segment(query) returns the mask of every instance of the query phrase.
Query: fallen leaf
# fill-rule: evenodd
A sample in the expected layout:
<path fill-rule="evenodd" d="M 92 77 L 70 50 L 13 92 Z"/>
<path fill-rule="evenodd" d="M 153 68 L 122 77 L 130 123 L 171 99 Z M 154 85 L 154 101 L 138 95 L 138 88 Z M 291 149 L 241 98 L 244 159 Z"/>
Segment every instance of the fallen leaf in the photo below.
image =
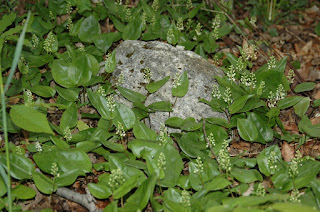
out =
<path fill-rule="evenodd" d="M 286 142 L 283 142 L 282 144 L 281 153 L 284 161 L 291 161 L 294 157 L 295 159 L 295 152 L 294 147 L 290 145 Z"/>

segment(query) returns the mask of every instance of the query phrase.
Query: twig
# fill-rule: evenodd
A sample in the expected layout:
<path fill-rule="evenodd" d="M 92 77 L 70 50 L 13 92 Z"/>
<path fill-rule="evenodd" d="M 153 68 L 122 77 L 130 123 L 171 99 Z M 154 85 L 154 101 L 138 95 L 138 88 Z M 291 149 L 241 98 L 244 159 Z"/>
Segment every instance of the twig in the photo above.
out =
<path fill-rule="evenodd" d="M 95 201 L 89 191 L 89 190 L 86 189 L 87 194 L 80 194 L 73 191 L 69 189 L 62 187 L 57 189 L 56 194 L 69 200 L 77 203 L 80 204 L 86 208 L 91 212 L 99 212 L 103 211 L 99 209 L 96 207 L 94 200 Z"/>
<path fill-rule="evenodd" d="M 203 130 L 206 142 L 207 142 L 209 147 L 210 147 L 211 152 L 214 158 L 217 159 L 217 158 L 214 152 L 211 144 L 207 137 L 206 131 L 205 128 L 205 117 L 204 116 L 202 117 L 203 121 Z M 220 166 L 218 159 L 217 161 L 218 165 Z"/>

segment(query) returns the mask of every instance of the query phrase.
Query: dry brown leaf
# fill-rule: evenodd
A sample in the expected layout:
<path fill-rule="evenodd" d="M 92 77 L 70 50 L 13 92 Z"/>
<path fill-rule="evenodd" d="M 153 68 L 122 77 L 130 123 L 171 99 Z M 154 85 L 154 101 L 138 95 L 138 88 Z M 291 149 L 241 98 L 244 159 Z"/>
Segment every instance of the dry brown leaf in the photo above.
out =
<path fill-rule="evenodd" d="M 281 153 L 284 161 L 290 161 L 294 158 L 295 152 L 294 147 L 290 145 L 286 142 L 283 142 L 282 144 Z"/>
<path fill-rule="evenodd" d="M 298 53 L 298 56 L 302 56 L 307 54 L 312 46 L 313 42 L 312 40 L 308 42 L 307 42 Z"/>

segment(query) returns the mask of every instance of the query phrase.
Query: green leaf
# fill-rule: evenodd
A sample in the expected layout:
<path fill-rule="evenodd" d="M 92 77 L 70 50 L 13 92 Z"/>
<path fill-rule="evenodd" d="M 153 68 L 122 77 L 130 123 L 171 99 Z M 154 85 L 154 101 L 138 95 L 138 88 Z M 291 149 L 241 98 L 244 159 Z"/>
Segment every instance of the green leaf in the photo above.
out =
<path fill-rule="evenodd" d="M 134 113 L 131 108 L 128 107 L 122 104 L 116 103 L 116 111 L 115 122 L 113 122 L 117 125 L 118 122 L 122 123 L 124 130 L 127 130 L 132 128 L 136 120 L 135 114 Z"/>
<path fill-rule="evenodd" d="M 118 199 L 122 197 L 132 190 L 138 183 L 138 180 L 140 176 L 138 175 L 136 175 L 132 177 L 125 181 L 125 183 L 124 183 L 118 188 L 113 192 L 113 197 L 116 199 Z"/>
<path fill-rule="evenodd" d="M 5 183 L 2 177 L 0 175 L 0 197 L 1 197 L 7 193 L 7 188 Z M 5 172 L 4 173 L 6 176 Z"/>
<path fill-rule="evenodd" d="M 283 201 L 288 199 L 289 197 L 288 195 L 280 194 L 268 194 L 264 196 L 243 196 L 235 198 L 226 198 L 222 200 L 223 205 L 226 207 L 231 207 L 231 208 L 244 206 L 245 207 L 252 206 L 256 206 L 261 205 L 267 202 L 277 201 L 281 200 Z M 245 209 L 248 210 L 250 209 Z"/>
<path fill-rule="evenodd" d="M 127 99 L 132 102 L 144 102 L 144 101 L 146 98 L 147 97 L 139 93 L 123 87 L 118 86 L 117 89 L 121 94 L 123 96 Z"/>
<path fill-rule="evenodd" d="M 91 161 L 89 157 L 85 152 L 77 150 L 68 150 L 64 151 L 60 151 L 56 153 L 58 165 L 62 172 L 67 172 L 73 170 L 78 169 L 79 173 L 79 174 L 84 175 L 82 174 L 91 172 L 92 166 L 92 165 Z"/>
<path fill-rule="evenodd" d="M 235 168 L 235 167 L 231 169 L 230 173 L 239 181 L 245 183 L 249 183 L 257 181 L 262 181 L 263 179 L 261 175 L 257 170 L 253 169 L 245 169 Z"/>
<path fill-rule="evenodd" d="M 69 145 L 66 143 L 67 142 L 63 140 L 53 136 L 50 136 L 51 141 L 59 148 L 62 150 L 66 150 L 69 149 Z"/>
<path fill-rule="evenodd" d="M 263 143 L 272 141 L 273 137 L 273 130 L 268 125 L 268 120 L 265 116 L 264 118 L 267 120 L 263 120 L 263 118 L 259 115 L 257 113 L 251 112 L 253 113 L 248 113 L 248 120 L 249 120 L 253 123 L 255 123 L 255 125 L 258 131 L 258 137 L 255 141 Z"/>
<path fill-rule="evenodd" d="M 315 212 L 320 211 L 312 207 L 307 205 L 303 205 L 295 203 L 288 203 L 284 202 L 286 203 L 276 203 L 269 206 L 272 209 L 276 211 L 283 212 L 304 212 L 306 211 L 311 212 Z"/>
<path fill-rule="evenodd" d="M 97 93 L 92 91 L 93 90 L 88 89 L 87 92 L 89 99 L 91 103 L 97 110 L 103 119 L 110 120 L 114 118 L 115 116 L 115 112 L 110 111 L 109 107 L 108 106 L 108 102 L 106 98 L 102 96 Z"/>
<path fill-rule="evenodd" d="M 139 158 L 143 157 L 144 159 L 147 158 L 152 158 L 161 147 L 159 141 L 144 140 L 140 139 L 136 139 L 134 140 L 129 142 L 128 146 L 131 150 L 134 155 Z"/>
<path fill-rule="evenodd" d="M 12 196 L 13 194 L 16 198 L 17 199 L 25 200 L 27 199 L 31 199 L 35 197 L 36 196 L 36 192 L 33 188 L 22 185 L 19 185 L 15 187 L 12 191 Z"/>
<path fill-rule="evenodd" d="M 113 51 L 109 57 L 107 59 L 105 63 L 105 72 L 107 73 L 111 73 L 115 70 L 116 66 L 116 64 L 115 51 Z"/>
<path fill-rule="evenodd" d="M 216 191 L 224 188 L 227 187 L 227 186 L 232 184 L 231 182 L 226 179 L 227 178 L 220 176 L 218 176 L 216 177 L 207 183 L 206 182 L 204 189 L 205 187 L 205 191 L 209 192 L 210 191 Z"/>
<path fill-rule="evenodd" d="M 48 97 L 53 97 L 55 94 L 56 92 L 53 87 L 40 85 L 36 85 L 28 89 L 32 92 L 38 95 L 39 96 L 47 98 Z"/>
<path fill-rule="evenodd" d="M 120 39 L 122 34 L 118 32 L 112 32 L 108 33 L 102 33 L 96 36 L 94 40 L 94 43 L 96 47 L 105 53 L 106 53 L 108 49 L 112 46 L 112 44 Z"/>
<path fill-rule="evenodd" d="M 60 122 L 60 128 L 64 130 L 68 127 L 69 129 L 73 129 L 77 124 L 78 118 L 78 109 L 75 103 L 72 103 L 64 112 L 62 115 Z"/>
<path fill-rule="evenodd" d="M 238 119 L 237 122 L 237 128 L 242 139 L 253 142 L 254 141 L 258 138 L 258 133 L 257 129 L 252 121 L 248 119 Z"/>
<path fill-rule="evenodd" d="M 95 197 L 99 199 L 107 199 L 112 193 L 111 189 L 108 187 L 101 183 L 88 183 L 88 187 L 91 194 Z"/>
<path fill-rule="evenodd" d="M 202 127 L 202 123 L 200 123 L 196 122 L 194 118 L 193 117 L 189 117 L 187 118 L 183 121 L 181 126 L 181 130 L 188 131 L 193 131 L 197 130 Z"/>
<path fill-rule="evenodd" d="M 303 99 L 303 97 L 301 96 L 293 96 L 289 97 L 284 98 L 286 99 L 281 99 L 278 103 L 278 107 L 280 110 L 288 108 L 295 105 Z"/>
<path fill-rule="evenodd" d="M 19 127 L 26 130 L 33 132 L 39 132 L 51 134 L 54 134 L 50 128 L 48 120 L 46 119 L 46 115 L 30 107 L 23 105 L 14 105 L 10 111 L 10 116 L 12 121 Z"/>
<path fill-rule="evenodd" d="M 229 108 L 229 110 L 230 114 L 234 114 L 238 112 L 240 110 L 241 110 L 248 100 L 254 96 L 254 94 L 249 94 L 251 95 L 245 95 L 234 101 L 232 104 Z"/>
<path fill-rule="evenodd" d="M 156 140 L 157 139 L 157 135 L 153 130 L 148 127 L 143 123 L 138 120 L 137 119 L 133 127 L 133 133 L 135 137 L 135 138 L 140 139 L 152 140 Z"/>
<path fill-rule="evenodd" d="M 62 187 L 72 185 L 76 180 L 78 176 L 77 170 L 72 170 L 67 172 L 66 172 L 62 174 L 55 180 L 55 184 L 59 187 Z"/>
<path fill-rule="evenodd" d="M 189 211 L 187 210 L 191 208 L 189 206 L 188 208 L 185 204 L 184 206 L 180 200 L 182 199 L 181 191 L 175 188 L 170 188 L 164 192 L 164 203 L 165 209 L 168 208 L 167 211 L 177 211 L 175 212 Z"/>
<path fill-rule="evenodd" d="M 204 153 L 200 151 L 206 149 L 206 144 L 203 142 L 199 142 L 198 137 L 199 136 L 195 133 L 190 133 L 190 132 L 185 134 L 179 139 L 180 138 L 176 138 L 177 142 L 178 142 L 179 146 L 184 153 L 188 156 L 192 158 L 197 158 L 198 156 L 203 157 L 204 157 Z"/>
<path fill-rule="evenodd" d="M 125 150 L 124 146 L 122 144 L 113 142 L 111 141 L 102 140 L 101 143 L 106 147 L 112 150 L 119 152 L 124 152 Z"/>
<path fill-rule="evenodd" d="M 311 82 L 305 82 L 300 84 L 299 84 L 295 87 L 294 91 L 297 93 L 301 92 L 310 91 L 314 89 L 316 84 L 317 83 Z"/>
<path fill-rule="evenodd" d="M 10 175 L 14 178 L 19 180 L 30 179 L 31 179 L 32 172 L 34 169 L 34 165 L 30 159 L 25 157 L 26 156 L 15 154 L 16 153 L 11 153 L 9 154 L 10 166 Z M 2 164 L 6 169 L 7 171 L 6 160 L 7 162 L 5 155 L 3 154 L 0 158 L 0 160 Z"/>
<path fill-rule="evenodd" d="M 148 108 L 155 112 L 158 111 L 168 112 L 172 112 L 173 111 L 172 108 L 172 104 L 170 102 L 166 101 L 158 101 L 160 102 L 156 102 L 149 105 Z"/>
<path fill-rule="evenodd" d="M 0 21 L 0 34 L 9 26 L 13 23 L 16 18 L 16 13 L 12 12 L 11 13 L 4 15 L 3 15 L 1 20 Z"/>
<path fill-rule="evenodd" d="M 274 170 L 269 167 L 272 166 L 281 166 L 280 162 L 279 164 L 279 160 L 281 160 L 282 156 L 280 150 L 280 149 L 277 145 L 273 145 L 273 146 L 268 147 L 261 151 L 257 157 L 257 161 L 259 168 L 260 172 L 264 174 L 265 176 L 269 176 L 275 172 Z M 269 161 L 269 157 L 272 151 L 275 155 L 277 161 L 276 164 L 271 164 L 267 161 Z"/>
<path fill-rule="evenodd" d="M 56 85 L 55 84 L 55 88 L 59 95 L 64 99 L 71 102 L 76 101 L 77 101 L 80 89 L 78 88 L 68 88 L 70 89 L 61 88 L 60 86 Z"/>
<path fill-rule="evenodd" d="M 310 101 L 311 101 L 309 97 L 306 97 L 304 98 L 294 106 L 295 113 L 301 118 L 307 111 L 310 105 Z"/>
<path fill-rule="evenodd" d="M 68 88 L 75 87 L 76 84 L 70 80 L 68 75 L 70 62 L 69 59 L 61 58 L 62 59 L 54 60 L 51 64 L 50 62 L 49 67 L 51 68 L 53 79 L 54 77 L 54 81 L 64 87 Z"/>
<path fill-rule="evenodd" d="M 95 36 L 99 34 L 100 32 L 100 26 L 98 20 L 92 15 L 90 15 L 90 16 L 84 19 L 81 24 L 78 35 L 79 39 L 84 42 L 88 42 L 90 43 L 94 41 Z"/>
<path fill-rule="evenodd" d="M 318 23 L 317 24 L 315 28 L 315 32 L 319 37 L 320 35 L 320 22 Z M 1 24 L 0 23 L 0 25 L 1 25 Z"/>
<path fill-rule="evenodd" d="M 304 115 L 298 125 L 300 127 L 298 128 L 302 130 L 312 137 L 320 137 L 320 124 L 318 124 L 312 125 L 311 121 L 309 119 L 306 115 Z"/>
<path fill-rule="evenodd" d="M 143 24 L 139 13 L 137 13 L 133 18 L 135 19 L 133 20 L 127 24 L 124 28 L 122 36 L 123 40 L 137 40 L 141 36 Z"/>
<path fill-rule="evenodd" d="M 56 186 L 54 186 L 54 184 L 52 180 L 43 174 L 35 171 L 33 171 L 32 176 L 34 182 L 36 186 L 39 191 L 45 194 L 51 194 L 56 190 Z"/>
<path fill-rule="evenodd" d="M 223 118 L 207 118 L 205 119 L 208 123 L 213 124 L 214 124 L 222 126 L 228 128 L 228 120 L 227 120 Z"/>
<path fill-rule="evenodd" d="M 90 141 L 81 141 L 83 142 L 78 142 L 76 145 L 76 149 L 81 151 L 88 152 L 89 152 L 101 146 L 101 144 L 96 142 Z"/>
<path fill-rule="evenodd" d="M 181 97 L 185 96 L 188 90 L 189 82 L 187 72 L 186 70 L 179 78 L 181 78 L 177 81 L 180 81 L 180 85 L 175 86 L 177 87 L 172 87 L 172 95 L 177 97 Z"/>
<path fill-rule="evenodd" d="M 144 181 L 141 186 L 139 186 L 135 193 L 130 196 L 124 206 L 124 210 L 126 210 L 130 209 L 130 211 L 143 210 L 146 206 L 148 202 L 151 195 L 153 195 L 153 193 L 155 185 L 157 178 L 154 176 L 156 175 L 152 175 Z"/>
<path fill-rule="evenodd" d="M 165 84 L 170 78 L 170 76 L 168 76 L 166 77 L 161 80 L 151 83 L 149 83 L 146 87 L 146 89 L 150 92 L 148 93 L 153 93 L 155 92 Z"/>
<path fill-rule="evenodd" d="M 165 121 L 165 124 L 170 127 L 176 128 L 180 128 L 182 125 L 184 120 L 178 117 L 172 117 L 168 119 Z"/>
<path fill-rule="evenodd" d="M 68 79 L 74 84 L 78 86 L 83 85 L 90 81 L 92 74 L 91 69 L 93 68 L 89 65 L 91 65 L 91 63 L 88 63 L 88 60 L 87 55 L 83 55 L 75 58 L 74 57 L 68 68 Z"/>

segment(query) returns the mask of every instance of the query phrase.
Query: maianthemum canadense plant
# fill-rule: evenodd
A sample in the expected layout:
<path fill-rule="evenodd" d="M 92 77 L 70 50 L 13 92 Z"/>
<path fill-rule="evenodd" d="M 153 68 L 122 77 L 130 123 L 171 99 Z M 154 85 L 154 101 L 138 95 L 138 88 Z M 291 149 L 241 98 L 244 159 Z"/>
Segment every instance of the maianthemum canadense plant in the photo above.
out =
<path fill-rule="evenodd" d="M 299 146 L 310 138 L 320 138 L 319 125 L 312 125 L 306 113 L 309 107 L 319 107 L 319 101 L 312 102 L 310 98 L 301 96 L 287 96 L 294 74 L 285 75 L 286 57 L 277 62 L 274 57 L 256 71 L 252 72 L 252 62 L 256 57 L 256 47 L 248 43 L 239 48 L 241 54 L 238 58 L 231 54 L 225 54 L 222 69 L 226 76 L 213 78 L 219 85 L 213 87 L 212 99 L 200 101 L 211 106 L 214 111 L 225 113 L 227 119 L 204 117 L 199 123 L 192 117 L 184 119 L 173 117 L 168 119 L 157 134 L 143 122 L 151 113 L 159 111 L 172 112 L 175 98 L 182 98 L 188 91 L 188 72 L 176 73 L 172 85 L 172 100 L 145 105 L 146 96 L 122 87 L 125 76 L 121 75 L 114 85 L 108 80 L 116 67 L 115 51 L 107 52 L 113 44 L 121 39 L 165 40 L 174 45 L 178 44 L 205 57 L 216 53 L 216 41 L 230 32 L 235 26 L 229 23 L 226 15 L 214 4 L 217 13 L 213 16 L 201 1 L 139 1 L 137 7 L 130 7 L 119 1 L 104 0 L 94 4 L 87 0 L 50 0 L 47 5 L 41 0 L 37 4 L 28 6 L 33 10 L 28 20 L 24 21 L 25 16 L 17 17 L 15 13 L 3 15 L 0 22 L 0 34 L 1 70 L 4 77 L 11 66 L 10 77 L 15 73 L 14 63 L 18 63 L 18 71 L 13 79 L 5 85 L 10 88 L 2 90 L 2 130 L 11 135 L 25 135 L 27 139 L 13 139 L 2 148 L 0 154 L 0 209 L 22 210 L 17 204 L 12 208 L 13 201 L 18 202 L 35 198 L 36 192 L 28 184 L 33 182 L 40 193 L 51 195 L 63 187 L 71 186 L 78 178 L 92 176 L 97 178 L 96 182 L 86 181 L 87 190 L 94 198 L 111 201 L 104 211 L 140 211 L 149 206 L 155 211 L 288 211 L 317 211 L 320 207 L 320 181 L 317 177 L 320 170 L 320 162 L 316 159 L 304 157 L 297 151 L 295 159 L 289 162 L 284 162 L 278 145 L 271 145 L 272 141 L 298 142 Z M 246 152 L 232 157 L 228 151 L 230 142 L 240 140 L 265 144 L 266 148 L 255 158 L 244 157 Z M 294 106 L 295 113 L 300 117 L 299 128 L 302 136 L 287 133 L 279 118 L 280 111 Z M 145 66 L 145 82 L 148 93 L 154 93 L 166 83 L 170 83 L 170 75 L 158 81 L 152 81 L 152 70 Z M 108 18 L 116 28 L 115 32 L 101 33 L 100 22 Z M 295 87 L 296 93 L 312 90 L 316 86 L 312 83 L 303 83 Z M 114 95 L 121 95 L 133 103 L 132 109 L 115 101 Z M 21 54 L 14 48 L 20 32 L 22 38 L 18 45 L 23 46 Z M 88 154 L 104 158 L 104 162 L 92 162 Z M 98 113 L 82 113 L 84 107 L 94 108 Z M 168 133 L 167 127 L 181 129 L 180 133 Z M 51 116 L 55 113 L 61 113 L 60 122 Z M 100 64 L 103 59 L 104 72 L 99 74 Z M 19 98 L 19 103 L 12 104 L 10 100 Z M 128 131 L 133 133 L 132 139 L 128 139 Z M 222 58 L 224 54 L 218 53 L 215 57 Z M 26 33 L 23 40 L 23 26 Z M 98 90 L 91 89 L 98 84 Z M 209 27 L 200 23 L 210 23 Z M 196 16 L 201 21 L 194 21 Z M 224 3 L 230 8 L 230 3 Z"/>

